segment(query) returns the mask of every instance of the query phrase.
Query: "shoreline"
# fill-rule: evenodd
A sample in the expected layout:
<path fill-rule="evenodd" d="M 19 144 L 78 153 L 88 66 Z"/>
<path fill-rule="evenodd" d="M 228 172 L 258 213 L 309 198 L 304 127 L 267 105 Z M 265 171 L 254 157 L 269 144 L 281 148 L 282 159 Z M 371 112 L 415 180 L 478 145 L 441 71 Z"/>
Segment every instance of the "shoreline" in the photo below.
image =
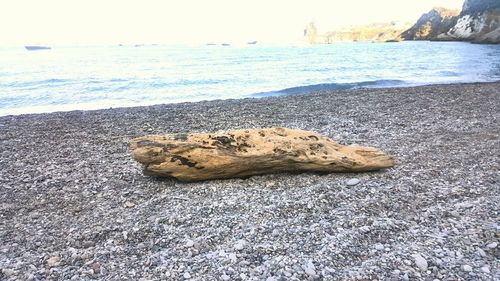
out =
<path fill-rule="evenodd" d="M 409 88 L 431 86 L 473 85 L 495 83 L 500 83 L 500 80 L 492 81 L 471 82 L 424 84 L 400 84 L 405 81 L 395 80 L 377 80 L 373 81 L 368 81 L 348 83 L 330 83 L 291 87 L 279 90 L 254 93 L 247 97 L 222 99 L 201 100 L 189 101 L 183 101 L 167 103 L 160 103 L 133 105 L 126 105 L 115 107 L 103 108 L 93 103 L 83 105 L 84 109 L 72 109 L 80 105 L 60 105 L 60 107 L 66 109 L 51 111 L 46 111 L 46 106 L 35 106 L 30 109 L 36 112 L 25 112 L 17 114 L 12 114 L 0 115 L 0 118 L 4 117 L 40 114 L 62 113 L 66 112 L 83 111 L 94 111 L 120 109 L 133 108 L 137 108 L 153 106 L 158 106 L 179 105 L 197 103 L 204 103 L 214 101 L 226 101 L 239 100 L 256 99 L 276 97 L 281 97 L 312 94 L 320 92 L 329 92 L 346 91 L 362 89 L 380 89 Z M 387 81 L 396 83 L 392 86 L 383 84 L 376 87 L 376 83 L 381 82 L 383 83 Z M 366 85 L 374 84 L 374 86 L 366 86 Z"/>
<path fill-rule="evenodd" d="M 489 82 L 389 88 L 365 88 L 273 97 L 237 99 L 108 109 L 0 116 L 0 238 L 0 279 L 145 279 L 209 279 L 264 280 L 268 278 L 341 280 L 350 279 L 499 279 L 498 214 L 500 210 L 500 134 L 499 127 L 500 82 Z M 140 165 L 132 160 L 128 143 L 131 138 L 151 134 L 221 131 L 225 130 L 275 126 L 311 130 L 329 137 L 342 144 L 357 144 L 377 147 L 395 157 L 396 167 L 379 172 L 316 174 L 312 173 L 263 175 L 248 178 L 182 183 L 172 179 L 159 179 L 142 176 Z M 345 183 L 353 177 L 361 182 L 351 187 Z"/>

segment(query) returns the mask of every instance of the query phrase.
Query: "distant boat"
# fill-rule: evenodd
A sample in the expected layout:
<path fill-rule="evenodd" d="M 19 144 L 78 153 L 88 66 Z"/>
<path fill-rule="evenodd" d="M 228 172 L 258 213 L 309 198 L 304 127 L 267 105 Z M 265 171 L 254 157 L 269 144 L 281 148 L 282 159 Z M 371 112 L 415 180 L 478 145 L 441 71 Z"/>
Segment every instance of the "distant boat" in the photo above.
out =
<path fill-rule="evenodd" d="M 251 41 L 246 43 L 249 45 L 253 45 L 257 44 L 257 41 Z"/>
<path fill-rule="evenodd" d="M 229 46 L 232 44 L 227 43 L 223 43 L 220 45 L 225 46 Z"/>
<path fill-rule="evenodd" d="M 25 46 L 25 47 L 28 51 L 43 50 L 47 50 L 51 49 L 51 47 L 43 46 Z"/>
<path fill-rule="evenodd" d="M 217 44 L 213 43 L 208 43 L 205 45 L 209 46 L 213 46 Z"/>

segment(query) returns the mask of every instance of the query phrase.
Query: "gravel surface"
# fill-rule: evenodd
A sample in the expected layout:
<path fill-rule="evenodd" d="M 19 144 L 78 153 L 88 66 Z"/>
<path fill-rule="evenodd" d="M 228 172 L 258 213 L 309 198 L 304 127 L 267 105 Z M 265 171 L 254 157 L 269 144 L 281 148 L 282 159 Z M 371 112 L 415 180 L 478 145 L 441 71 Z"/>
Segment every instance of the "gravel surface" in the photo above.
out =
<path fill-rule="evenodd" d="M 131 108 L 0 117 L 0 280 L 339 280 L 370 279 L 399 280 L 500 280 L 500 219 L 499 214 L 500 190 L 500 83 L 485 83 L 381 89 L 362 89 L 270 98 L 218 101 Z M 380 148 L 396 157 L 397 167 L 385 171 L 353 174 L 284 174 L 257 176 L 248 178 L 188 183 L 142 176 L 140 165 L 131 160 L 128 142 L 131 138 L 148 134 L 213 131 L 272 126 L 280 126 L 317 131 L 344 144 L 356 143 Z"/>

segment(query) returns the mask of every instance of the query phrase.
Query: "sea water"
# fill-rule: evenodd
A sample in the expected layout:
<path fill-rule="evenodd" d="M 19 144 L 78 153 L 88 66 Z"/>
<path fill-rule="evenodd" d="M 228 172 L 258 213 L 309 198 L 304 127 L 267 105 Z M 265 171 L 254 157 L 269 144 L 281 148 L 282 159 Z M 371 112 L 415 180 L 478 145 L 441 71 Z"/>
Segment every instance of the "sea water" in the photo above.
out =
<path fill-rule="evenodd" d="M 363 87 L 387 87 L 450 83 L 495 81 L 500 80 L 500 45 L 481 45 L 458 42 L 355 43 L 324 45 L 296 46 L 270 46 L 262 45 L 228 46 L 216 45 L 182 46 L 145 45 L 133 46 L 99 46 L 87 47 L 53 46 L 51 50 L 28 51 L 22 47 L 0 47 L 0 115 L 121 107 L 221 99 L 231 99 L 305 93 L 321 90 L 345 89 Z"/>

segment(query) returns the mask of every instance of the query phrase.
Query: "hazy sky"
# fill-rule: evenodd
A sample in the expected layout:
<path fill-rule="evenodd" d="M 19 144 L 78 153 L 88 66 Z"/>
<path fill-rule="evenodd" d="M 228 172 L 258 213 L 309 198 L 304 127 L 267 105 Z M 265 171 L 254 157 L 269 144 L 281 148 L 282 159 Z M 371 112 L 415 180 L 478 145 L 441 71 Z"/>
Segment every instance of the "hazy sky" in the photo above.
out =
<path fill-rule="evenodd" d="M 289 42 L 301 37 L 304 28 L 309 21 L 314 20 L 322 33 L 336 26 L 396 20 L 414 22 L 423 13 L 435 6 L 460 8 L 464 0 L 287 0 L 123 0 L 0 0 L 0 45 L 55 44 L 69 44 L 73 45 L 88 44 L 182 43 L 225 42 L 243 42 L 253 40 L 268 42 Z"/>

